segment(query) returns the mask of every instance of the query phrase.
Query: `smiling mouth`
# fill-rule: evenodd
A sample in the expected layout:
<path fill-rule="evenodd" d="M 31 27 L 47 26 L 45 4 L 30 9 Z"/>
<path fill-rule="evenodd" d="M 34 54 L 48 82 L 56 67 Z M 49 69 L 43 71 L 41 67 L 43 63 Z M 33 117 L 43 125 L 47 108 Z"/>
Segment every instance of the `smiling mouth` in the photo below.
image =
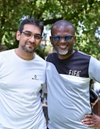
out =
<path fill-rule="evenodd" d="M 67 49 L 68 45 L 59 45 L 58 47 L 61 49 Z"/>
<path fill-rule="evenodd" d="M 35 43 L 33 43 L 28 42 L 27 41 L 26 46 L 32 47 L 35 47 Z"/>

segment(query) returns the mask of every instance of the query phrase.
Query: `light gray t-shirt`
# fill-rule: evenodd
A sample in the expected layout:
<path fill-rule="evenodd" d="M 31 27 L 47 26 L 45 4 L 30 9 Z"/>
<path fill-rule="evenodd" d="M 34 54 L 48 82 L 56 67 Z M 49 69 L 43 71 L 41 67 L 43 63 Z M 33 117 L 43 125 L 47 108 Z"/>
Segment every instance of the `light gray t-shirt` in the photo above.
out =
<path fill-rule="evenodd" d="M 49 122 L 49 126 L 48 124 L 49 129 L 92 129 L 88 127 L 88 125 L 83 124 L 81 120 L 84 118 L 85 114 L 88 114 L 92 112 L 91 109 L 90 101 L 89 86 L 90 79 L 91 77 L 92 78 L 100 82 L 100 75 L 99 77 L 100 69 L 100 62 L 95 59 L 92 57 L 91 56 L 89 67 L 89 73 L 90 78 L 72 76 L 68 75 L 58 74 L 57 70 L 56 70 L 54 65 L 48 62 L 47 65 L 47 72 L 46 70 L 47 78 L 47 83 L 48 103 L 48 108 Z"/>

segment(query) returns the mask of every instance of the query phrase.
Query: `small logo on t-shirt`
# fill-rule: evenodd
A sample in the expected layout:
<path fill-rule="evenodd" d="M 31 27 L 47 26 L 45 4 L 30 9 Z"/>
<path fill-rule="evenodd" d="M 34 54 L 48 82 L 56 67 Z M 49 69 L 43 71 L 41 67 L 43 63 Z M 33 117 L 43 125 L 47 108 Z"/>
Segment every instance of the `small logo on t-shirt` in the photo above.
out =
<path fill-rule="evenodd" d="M 35 76 L 31 79 L 35 80 L 39 80 L 37 76 L 38 75 L 33 75 Z"/>
<path fill-rule="evenodd" d="M 81 72 L 82 71 L 74 70 L 69 70 L 69 75 L 71 75 L 79 77 Z"/>

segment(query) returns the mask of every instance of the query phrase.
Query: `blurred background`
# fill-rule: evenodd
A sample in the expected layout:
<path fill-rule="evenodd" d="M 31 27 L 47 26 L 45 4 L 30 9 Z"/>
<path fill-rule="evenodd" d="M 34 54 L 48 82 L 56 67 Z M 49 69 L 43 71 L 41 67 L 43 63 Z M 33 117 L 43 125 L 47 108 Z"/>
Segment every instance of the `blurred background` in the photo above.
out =
<path fill-rule="evenodd" d="M 0 47 L 0 51 L 1 51 L 18 47 L 18 43 L 15 39 L 15 35 L 21 21 L 25 18 L 30 17 L 34 17 L 44 22 L 45 28 L 42 42 L 39 48 L 36 52 L 43 58 L 45 58 L 46 57 L 48 53 L 52 52 L 53 50 L 52 46 L 49 40 L 50 32 L 51 25 L 58 20 L 63 19 L 65 19 L 71 22 L 75 26 L 76 32 L 77 40 L 75 48 L 86 53 L 91 55 L 100 60 L 100 0 L 21 0 L 23 1 L 18 0 L 14 1 L 15 0 L 0 0 Z"/>

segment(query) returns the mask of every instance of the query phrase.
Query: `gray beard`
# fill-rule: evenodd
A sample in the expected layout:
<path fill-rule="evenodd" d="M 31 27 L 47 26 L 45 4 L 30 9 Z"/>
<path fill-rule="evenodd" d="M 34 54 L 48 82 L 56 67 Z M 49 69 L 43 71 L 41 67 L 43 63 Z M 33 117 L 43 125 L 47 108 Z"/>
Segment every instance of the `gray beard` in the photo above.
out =
<path fill-rule="evenodd" d="M 22 46 L 22 48 L 25 52 L 30 53 L 34 53 L 36 51 L 34 50 L 29 50 L 24 46 Z"/>
<path fill-rule="evenodd" d="M 68 52 L 68 50 L 64 51 L 56 52 L 61 55 L 66 55 Z"/>

